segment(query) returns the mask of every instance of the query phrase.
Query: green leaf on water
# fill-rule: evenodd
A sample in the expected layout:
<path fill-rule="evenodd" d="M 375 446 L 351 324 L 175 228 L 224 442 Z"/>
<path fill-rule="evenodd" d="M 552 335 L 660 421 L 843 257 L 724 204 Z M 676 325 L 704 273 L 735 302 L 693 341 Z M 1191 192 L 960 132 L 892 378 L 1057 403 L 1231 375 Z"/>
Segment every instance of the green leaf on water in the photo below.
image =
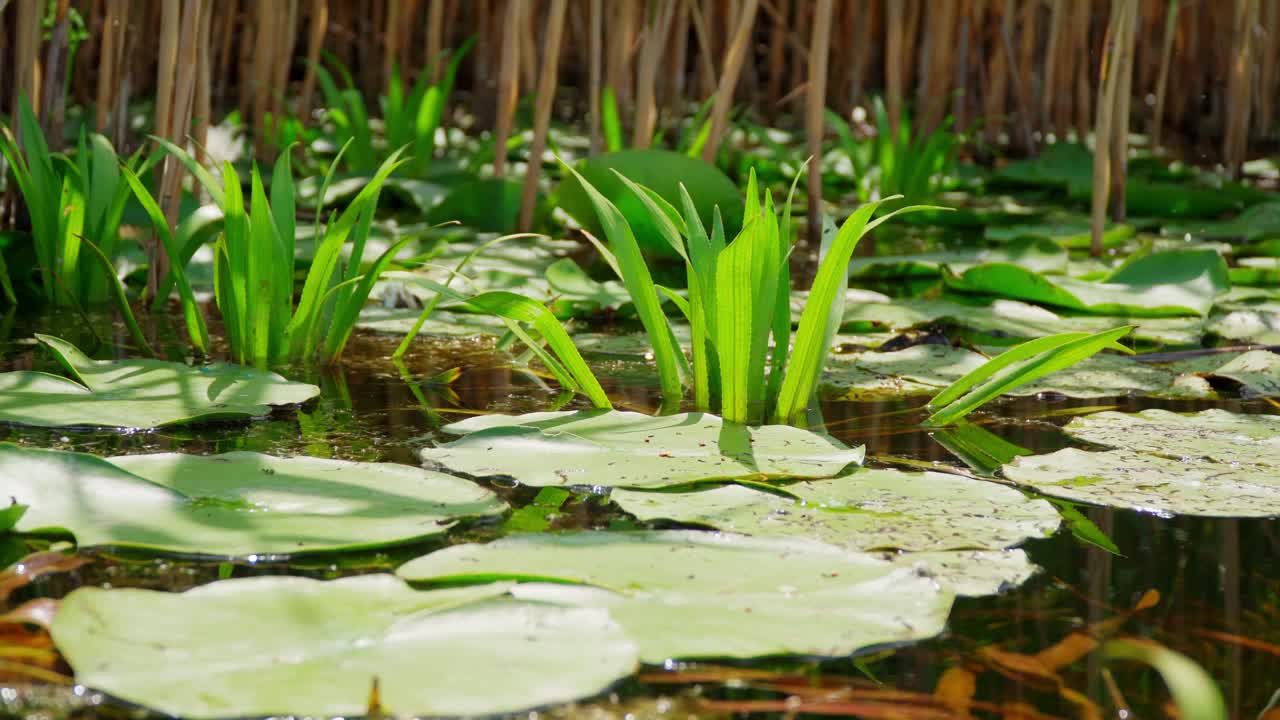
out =
<path fill-rule="evenodd" d="M 352 577 L 326 582 L 296 577 L 256 577 L 220 581 L 180 593 L 133 589 L 79 588 L 64 599 L 51 629 L 56 645 L 76 673 L 77 683 L 173 716 L 200 718 L 283 716 L 363 716 L 375 681 L 383 710 L 396 716 L 477 716 L 505 714 L 594 695 L 637 669 L 637 646 L 604 609 L 567 607 L 510 598 L 508 584 L 420 592 L 387 574 Z"/>

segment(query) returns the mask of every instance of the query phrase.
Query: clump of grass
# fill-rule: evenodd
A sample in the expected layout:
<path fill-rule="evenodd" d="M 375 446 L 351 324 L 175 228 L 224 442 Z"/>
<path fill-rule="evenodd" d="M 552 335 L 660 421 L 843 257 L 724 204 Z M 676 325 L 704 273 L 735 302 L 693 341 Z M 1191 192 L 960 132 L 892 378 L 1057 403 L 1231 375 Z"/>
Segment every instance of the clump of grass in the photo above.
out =
<path fill-rule="evenodd" d="M 347 166 L 354 172 L 368 172 L 379 166 L 391 149 L 409 147 L 411 158 L 406 165 L 420 173 L 430 164 L 435 152 L 436 132 L 441 124 L 460 64 L 475 42 L 474 36 L 453 52 L 438 82 L 432 83 L 433 71 L 424 68 L 413 85 L 406 88 L 399 66 L 393 66 L 385 93 L 379 98 L 382 123 L 382 138 L 376 138 L 368 107 L 350 72 L 336 59 L 329 60 L 342 80 L 341 87 L 326 68 L 316 65 L 315 72 L 327 107 L 323 122 L 331 130 L 328 139 L 336 146 L 351 145 L 346 155 Z"/>
<path fill-rule="evenodd" d="M 223 167 L 221 182 L 182 149 L 160 140 L 162 148 L 179 159 L 201 183 L 224 214 L 222 231 L 215 242 L 215 297 L 234 361 L 261 366 L 316 359 L 332 363 L 340 358 L 376 280 L 399 251 L 413 239 L 411 235 L 390 247 L 365 268 L 363 261 L 381 189 L 389 176 L 404 163 L 403 148 L 392 152 L 353 201 L 339 213 L 333 213 L 322 223 L 325 196 L 342 152 L 329 167 L 317 198 L 314 256 L 295 305 L 294 287 L 295 189 L 287 150 L 274 165 L 269 196 L 256 163 L 252 168 L 248 203 L 234 168 L 228 163 Z M 154 199 L 138 181 L 132 185 L 166 244 L 196 348 L 207 348 L 207 335 L 182 272 L 181 254 Z M 344 263 L 343 248 L 350 249 Z"/>
<path fill-rule="evenodd" d="M 865 202 L 900 195 L 913 198 L 926 198 L 934 196 L 942 189 L 944 180 L 955 172 L 955 153 L 958 143 L 958 137 L 945 126 L 926 135 L 915 133 L 908 119 L 903 116 L 896 133 L 882 101 L 877 97 L 873 103 L 876 131 L 874 135 L 859 139 L 845 120 L 836 113 L 827 110 L 827 121 L 836 131 L 840 147 L 852 164 L 859 200 Z"/>
<path fill-rule="evenodd" d="M 122 163 L 111 143 L 103 135 L 82 133 L 73 157 L 51 152 L 26 96 L 19 98 L 17 123 L 21 140 L 7 127 L 0 128 L 0 151 L 12 170 L 12 176 L 25 202 L 30 219 L 41 294 L 45 301 L 62 306 L 84 307 L 105 300 L 115 278 L 113 262 L 119 248 L 119 228 L 130 190 L 123 173 L 142 173 L 155 159 L 144 159 L 140 152 Z M 103 265 L 84 243 L 91 242 L 109 261 Z M 3 291 L 10 302 L 18 301 L 6 276 Z"/>
<path fill-rule="evenodd" d="M 766 422 L 799 424 L 805 422 L 838 325 L 847 282 L 847 266 L 861 237 L 896 214 L 927 209 L 923 206 L 907 206 L 872 219 L 883 200 L 865 204 L 847 219 L 830 240 L 793 337 L 791 318 L 792 283 L 788 259 L 792 244 L 791 194 L 779 214 L 767 189 L 762 197 L 753 171 L 749 177 L 742 230 L 729 242 L 717 209 L 710 233 L 702 223 L 687 191 L 681 185 L 682 205 L 680 212 L 649 190 L 618 174 L 623 183 L 643 204 L 662 237 L 685 261 L 689 297 L 654 284 L 627 218 L 589 182 L 570 168 L 587 192 L 610 244 L 599 248 L 627 288 L 651 342 L 665 402 L 678 403 L 686 386 L 692 386 L 696 410 L 719 413 L 727 420 L 747 424 Z M 691 367 L 658 300 L 660 293 L 673 301 L 691 324 Z"/>

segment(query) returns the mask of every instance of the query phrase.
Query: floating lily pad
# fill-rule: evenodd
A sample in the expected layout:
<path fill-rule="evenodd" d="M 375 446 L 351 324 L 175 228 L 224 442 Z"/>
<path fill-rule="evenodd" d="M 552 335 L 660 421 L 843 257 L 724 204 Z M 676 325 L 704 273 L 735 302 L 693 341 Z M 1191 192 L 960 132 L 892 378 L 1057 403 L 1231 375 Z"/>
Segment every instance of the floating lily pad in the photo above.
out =
<path fill-rule="evenodd" d="M 603 607 L 639 642 L 643 661 L 658 664 L 670 658 L 743 657 L 784 654 L 843 656 L 871 646 L 912 641 L 936 635 L 943 628 L 953 595 L 908 568 L 899 568 L 873 555 L 852 552 L 820 543 L 703 532 L 656 531 L 619 533 L 587 532 L 510 536 L 488 544 L 457 545 L 411 561 L 396 572 L 410 581 L 488 582 L 507 579 L 576 583 L 584 586 L 538 584 L 517 586 L 515 596 L 559 603 Z"/>
<path fill-rule="evenodd" d="M 855 258 L 850 265 L 850 276 L 856 278 L 929 277 L 939 275 L 944 266 L 958 272 L 983 263 L 1002 262 L 1014 264 L 1037 272 L 1050 273 L 1066 273 L 1068 255 L 1063 248 L 1048 239 L 1020 239 L 997 247 L 977 247 L 918 254 L 863 257 Z"/>
<path fill-rule="evenodd" d="M 581 411 L 479 416 L 443 427 L 444 432 L 464 435 L 461 439 L 420 452 L 426 462 L 474 477 L 505 476 L 531 486 L 590 486 L 661 487 L 713 480 L 832 477 L 863 458 L 863 448 L 850 449 L 833 438 L 789 426 L 747 427 L 725 422 L 711 414 L 691 413 L 657 417 L 631 412 L 609 411 Z"/>
<path fill-rule="evenodd" d="M 441 534 L 461 518 L 501 514 L 507 506 L 491 492 L 465 479 L 393 463 L 362 463 L 304 457 L 280 458 L 244 451 L 204 457 L 179 454 L 140 455 L 106 459 L 89 455 L 0 444 L 0 497 L 12 497 L 31 507 L 16 527 L 21 532 L 69 531 L 81 546 L 113 546 L 222 557 L 323 552 L 381 546 Z"/>
<path fill-rule="evenodd" d="M 958 596 L 975 597 L 1004 593 L 1018 587 L 1034 576 L 1039 569 L 1022 549 L 976 550 L 890 553 L 884 557 L 897 566 L 910 568 L 918 574 L 931 578 Z"/>
<path fill-rule="evenodd" d="M 1205 321 L 1197 317 L 1145 318 L 1061 314 L 1040 306 L 1009 299 L 997 299 L 989 304 L 976 304 L 943 298 L 933 299 L 910 298 L 890 301 L 886 298 L 882 301 L 846 301 L 841 328 L 855 332 L 884 329 L 901 331 L 918 328 L 941 322 L 954 324 L 996 337 L 1028 339 L 1066 332 L 1082 332 L 1095 333 L 1124 325 L 1135 325 L 1134 338 L 1155 344 L 1190 345 L 1199 343 Z"/>
<path fill-rule="evenodd" d="M 697 492 L 653 492 L 614 490 L 610 496 L 621 508 L 643 520 L 665 519 L 754 536 L 809 538 L 855 550 L 892 549 L 918 551 L 970 549 L 1001 549 L 1053 533 L 1059 525 L 1059 515 L 1047 501 L 1028 499 L 1020 491 L 997 484 L 944 473 L 865 469 L 835 480 L 798 483 L 782 487 L 792 498 L 736 484 Z"/>
<path fill-rule="evenodd" d="M 1048 241 L 1059 247 L 1077 249 L 1091 247 L 1091 228 L 1088 218 L 1081 217 L 1077 219 L 1064 219 L 1028 225 L 988 226 L 984 232 L 985 239 L 989 241 L 1013 242 L 1030 240 Z M 1118 247 L 1135 236 L 1136 230 L 1131 224 L 1108 224 L 1103 231 L 1103 247 Z"/>
<path fill-rule="evenodd" d="M 1280 355 L 1261 350 L 1240 354 L 1220 354 L 1169 363 L 1151 363 L 1116 354 L 1099 354 L 1035 382 L 1012 389 L 1008 394 L 1018 396 L 1052 393 L 1079 398 L 1093 398 L 1135 395 L 1186 398 L 1213 397 L 1216 391 L 1206 378 L 1226 378 L 1239 384 L 1241 394 L 1247 396 L 1280 396 Z M 987 357 L 975 351 L 944 345 L 925 344 L 890 352 L 869 352 L 833 356 L 821 387 L 826 396 L 851 400 L 864 400 L 935 393 L 985 362 Z"/>
<path fill-rule="evenodd" d="M 269 414 L 273 406 L 300 404 L 320 394 L 318 386 L 290 381 L 275 373 L 222 363 L 193 367 L 179 363 L 148 359 L 107 361 L 92 360 L 71 344 L 56 337 L 41 335 L 35 336 L 54 354 L 71 378 L 33 371 L 17 371 L 0 374 L 0 422 L 49 427 L 78 426 L 148 428 L 204 421 L 254 418 Z"/>
<path fill-rule="evenodd" d="M 1045 455 L 1021 457 L 1001 468 L 1006 478 L 1044 493 L 1077 501 L 1163 513 L 1214 516 L 1262 517 L 1280 514 L 1280 416 L 1243 415 L 1215 409 L 1188 415 L 1153 409 L 1134 414 L 1107 412 L 1076 418 L 1065 429 L 1076 438 L 1117 449 L 1097 452 L 1069 448 Z"/>
<path fill-rule="evenodd" d="M 63 600 L 51 629 L 57 647 L 75 671 L 78 683 L 174 716 L 198 718 L 281 716 L 363 716 L 375 681 L 382 710 L 397 716 L 468 716 L 507 713 L 598 694 L 637 666 L 637 647 L 603 609 L 554 606 L 511 599 L 504 584 L 427 592 L 415 591 L 391 575 L 368 575 L 325 582 L 295 577 L 259 577 L 222 581 L 179 593 L 132 589 L 80 588 Z"/>
<path fill-rule="evenodd" d="M 1160 317 L 1193 315 L 1206 316 L 1213 305 L 1215 296 L 1230 288 L 1226 264 L 1217 252 L 1205 250 L 1187 250 L 1151 254 L 1137 260 L 1110 276 L 1106 282 L 1092 282 L 1066 277 L 1048 277 L 1005 262 L 976 266 L 962 273 L 945 275 L 948 287 L 958 291 L 1004 297 L 1086 313 L 1143 317 Z"/>
<path fill-rule="evenodd" d="M 1236 217 L 1229 220 L 1203 220 L 1192 223 L 1167 226 L 1163 229 L 1166 234 L 1177 235 L 1189 235 L 1196 238 L 1242 239 L 1252 241 L 1280 237 L 1280 202 L 1269 202 L 1256 205 L 1245 210 Z"/>

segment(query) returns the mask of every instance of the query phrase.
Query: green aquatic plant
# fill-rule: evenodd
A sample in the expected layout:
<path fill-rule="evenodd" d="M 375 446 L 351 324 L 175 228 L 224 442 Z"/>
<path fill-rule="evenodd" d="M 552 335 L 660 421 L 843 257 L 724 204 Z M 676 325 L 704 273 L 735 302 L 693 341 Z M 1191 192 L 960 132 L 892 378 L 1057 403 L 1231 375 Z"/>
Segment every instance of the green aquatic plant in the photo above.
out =
<path fill-rule="evenodd" d="M 898 213 L 920 210 L 927 206 L 907 206 L 872 219 L 883 200 L 863 205 L 835 232 L 820 264 L 793 338 L 791 316 L 792 280 L 788 261 L 792 246 L 791 195 L 779 214 L 767 189 L 762 198 L 753 172 L 749 178 L 741 231 L 728 243 L 718 207 L 709 234 L 688 191 L 680 184 L 681 212 L 659 196 L 615 171 L 615 176 L 646 211 L 658 237 L 685 261 L 688 286 L 687 298 L 654 282 L 642 254 L 634 225 L 622 211 L 581 174 L 569 169 L 586 192 L 608 239 L 608 247 L 598 243 L 599 249 L 626 287 L 651 342 L 665 402 L 678 403 L 687 384 L 693 387 L 696 410 L 719 413 L 727 420 L 746 424 L 802 422 L 811 404 L 841 316 L 839 309 L 847 284 L 847 267 L 857 243 L 868 232 Z M 691 368 L 661 306 L 659 292 L 677 306 L 691 324 Z"/>
<path fill-rule="evenodd" d="M 433 68 L 424 68 L 412 86 L 406 88 L 402 72 L 398 65 L 393 66 L 385 93 L 379 100 L 382 119 L 382 138 L 377 138 L 367 105 L 350 72 L 334 57 L 330 62 L 342 79 L 342 86 L 338 84 L 329 70 L 317 63 L 315 71 L 325 102 L 324 126 L 327 130 L 327 138 L 335 148 L 350 144 L 345 165 L 354 172 L 371 172 L 385 160 L 387 153 L 396 148 L 410 147 L 408 168 L 423 171 L 434 156 L 436 137 L 460 64 L 475 42 L 474 36 L 451 54 L 438 82 L 432 83 Z"/>
<path fill-rule="evenodd" d="M 229 162 L 224 165 L 221 182 L 180 147 L 161 141 L 164 150 L 178 158 L 203 185 L 223 213 L 223 228 L 215 244 L 215 300 L 223 319 L 232 356 L 238 362 L 261 367 L 284 362 L 313 359 L 317 354 L 324 363 L 339 360 L 376 280 L 399 251 L 414 238 L 410 235 L 389 247 L 365 269 L 364 256 L 381 190 L 388 177 L 404 163 L 402 149 L 392 152 L 350 204 L 324 221 L 324 196 L 343 151 L 329 167 L 317 199 L 314 255 L 295 306 L 294 297 L 295 190 L 288 153 L 281 153 L 273 169 L 269 197 L 256 164 L 251 169 L 250 195 L 246 204 L 238 175 Z M 167 224 L 143 186 L 135 182 L 133 186 L 161 236 L 170 236 Z M 186 307 L 190 289 L 182 278 L 181 251 L 170 242 L 165 243 Z"/>
<path fill-rule="evenodd" d="M 876 132 L 868 138 L 858 138 L 848 123 L 836 113 L 827 110 L 827 121 L 835 130 L 840 142 L 839 147 L 851 163 L 859 200 L 863 202 L 899 195 L 914 198 L 929 198 L 942 191 L 946 178 L 955 174 L 955 155 L 959 143 L 957 135 L 945 126 L 926 135 L 916 133 L 905 115 L 900 121 L 898 131 L 894 132 L 882 100 L 877 97 L 873 104 Z"/>
<path fill-rule="evenodd" d="M 115 276 L 114 259 L 119 249 L 119 228 L 131 188 L 124 178 L 125 173 L 141 174 L 155 161 L 138 154 L 122 162 L 110 142 L 103 135 L 81 133 L 74 156 L 52 153 L 25 95 L 19 99 L 17 118 L 18 136 L 8 127 L 0 128 L 0 151 L 11 168 L 13 179 L 26 204 L 30 220 L 41 295 L 45 301 L 59 305 L 82 307 L 106 300 Z M 16 295 L 0 259 L 0 284 L 8 301 L 17 302 Z M 100 263 L 97 254 L 104 255 L 108 262 Z M 89 250 L 88 243 L 96 247 L 96 251 Z"/>
<path fill-rule="evenodd" d="M 1133 331 L 1130 325 L 1093 334 L 1078 332 L 1069 332 L 1034 339 L 1015 346 L 964 375 L 931 399 L 926 408 L 932 413 L 926 422 L 931 425 L 949 425 L 959 420 L 979 407 L 1016 388 L 1076 364 L 1105 349 L 1112 349 L 1131 354 L 1131 349 L 1119 344 L 1118 340 Z"/>

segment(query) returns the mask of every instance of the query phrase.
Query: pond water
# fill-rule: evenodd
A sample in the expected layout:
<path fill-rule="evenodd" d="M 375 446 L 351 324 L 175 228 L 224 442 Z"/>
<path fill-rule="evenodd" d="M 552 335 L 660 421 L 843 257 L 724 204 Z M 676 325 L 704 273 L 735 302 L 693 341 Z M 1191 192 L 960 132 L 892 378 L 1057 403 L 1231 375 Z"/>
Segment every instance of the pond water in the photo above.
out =
<path fill-rule="evenodd" d="M 692 663 L 648 669 L 607 696 L 543 712 L 554 717 L 710 717 L 744 712 L 846 714 L 867 717 L 945 717 L 933 694 L 975 679 L 977 707 L 986 714 L 1010 717 L 1085 717 L 1081 697 L 1108 707 L 1123 701 L 1137 717 L 1160 717 L 1165 691 L 1152 673 L 1124 663 L 1107 668 L 1096 651 L 1059 670 L 1036 665 L 1033 657 L 1094 624 L 1111 620 L 1192 657 L 1220 682 L 1232 717 L 1257 717 L 1280 687 L 1280 527 L 1272 520 L 1169 518 L 1129 511 L 1080 507 L 1081 513 L 1114 542 L 1118 555 L 1079 539 L 1068 529 L 1024 546 L 1042 570 L 1031 582 L 999 596 L 957 601 L 945 635 L 920 644 L 834 661 L 768 660 L 730 664 Z M 340 369 L 286 373 L 322 386 L 322 398 L 303 408 L 249 424 L 218 424 L 124 434 L 4 427 L 0 439 L 43 447 L 79 450 L 104 455 L 179 450 L 193 454 L 245 450 L 417 464 L 416 450 L 440 435 L 441 424 L 475 413 L 541 411 L 564 401 L 555 388 L 527 373 L 503 367 L 504 359 L 472 341 L 417 342 L 401 370 L 388 359 L 399 338 L 358 333 Z M 387 569 L 448 542 L 495 538 L 510 528 L 501 519 L 475 522 L 436 540 L 386 552 L 236 564 L 180 561 L 102 551 L 85 553 L 86 565 L 39 580 L 13 594 L 10 606 L 35 597 L 60 597 L 82 584 L 179 590 L 227 577 L 287 573 L 326 578 Z M 824 404 L 829 433 L 852 445 L 865 444 L 869 465 L 922 464 L 958 469 L 964 466 L 918 425 L 922 400 Z M 989 430 L 1025 448 L 1046 452 L 1073 444 L 1058 428 L 1074 414 L 1105 405 L 1129 412 L 1155 406 L 1184 411 L 1220 406 L 1236 412 L 1274 413 L 1277 408 L 1263 401 L 1161 402 L 1130 398 L 1078 401 L 1042 397 L 996 402 L 976 418 Z M 0 712 L 13 716 L 123 717 L 143 713 L 91 693 L 24 682 L 5 670 L 4 648 L 0 646 L 0 676 L 6 677 Z M 553 528 L 598 528 L 629 521 L 599 497 L 580 492 L 545 518 Z M 600 378 L 620 408 L 656 410 L 656 388 L 632 368 L 596 364 Z M 13 318 L 9 338 L 27 338 L 37 328 L 65 327 L 61 336 L 88 349 L 94 345 L 76 317 Z M 23 340 L 3 344 L 3 368 L 48 368 L 46 358 Z M 493 489 L 517 509 L 534 503 L 537 490 L 493 485 Z M 446 387 L 424 381 L 456 366 L 462 375 Z M 99 335 L 125 343 L 128 337 L 99 318 Z M 1159 603 L 1128 616 L 1130 610 L 1150 591 L 1159 592 Z"/>

